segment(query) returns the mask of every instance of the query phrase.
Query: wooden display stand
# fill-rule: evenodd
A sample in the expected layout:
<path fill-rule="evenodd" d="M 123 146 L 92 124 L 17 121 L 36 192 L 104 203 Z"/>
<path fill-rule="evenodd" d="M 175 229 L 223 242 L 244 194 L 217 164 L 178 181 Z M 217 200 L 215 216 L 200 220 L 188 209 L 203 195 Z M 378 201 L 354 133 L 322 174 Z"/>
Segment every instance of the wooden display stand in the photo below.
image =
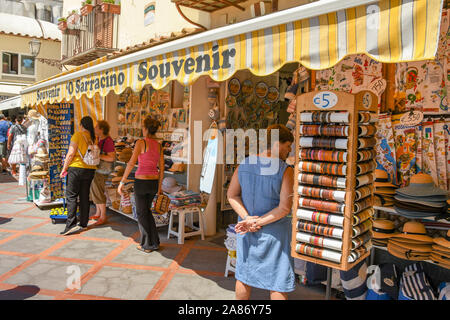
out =
<path fill-rule="evenodd" d="M 354 211 L 357 170 L 358 134 L 358 112 L 362 111 L 377 114 L 377 106 L 378 100 L 376 95 L 369 91 L 365 91 L 355 94 L 333 91 L 326 91 L 329 95 L 324 95 L 327 97 L 336 97 L 333 103 L 327 100 L 323 95 L 325 91 L 313 91 L 297 97 L 297 109 L 295 139 L 296 157 L 295 168 L 294 193 L 291 253 L 293 257 L 329 267 L 345 271 L 349 270 L 361 261 L 370 255 L 371 239 L 368 243 L 368 250 L 357 258 L 352 262 L 348 262 L 352 246 L 353 221 Z M 341 191 L 345 191 L 345 206 L 343 216 L 343 230 L 342 239 L 337 239 L 342 241 L 341 252 L 335 250 L 324 248 L 341 253 L 340 263 L 329 260 L 320 255 L 316 257 L 296 252 L 297 238 L 297 224 L 298 220 L 316 224 L 316 222 L 301 219 L 297 218 L 297 211 L 299 207 L 299 173 L 303 172 L 299 169 L 300 155 L 300 148 L 299 144 L 300 138 L 301 112 L 328 112 L 345 111 L 349 113 L 348 124 L 348 136 L 342 138 L 348 138 L 347 146 L 347 150 L 338 150 L 347 152 L 346 173 L 343 177 L 346 178 L 345 188 L 339 189 Z M 373 204 L 373 182 L 368 184 L 371 191 L 368 197 L 370 205 L 368 209 L 372 208 Z M 312 239 L 309 243 L 303 242 L 312 248 L 323 249 L 320 247 L 312 244 Z M 320 122 L 326 127 L 332 125 L 345 123 L 330 123 Z M 320 186 L 310 184 L 304 186 L 316 188 Z M 314 209 L 304 207 L 310 210 L 319 211 L 326 211 L 328 210 Z M 326 138 L 319 135 L 318 138 Z M 313 161 L 319 164 L 320 161 Z M 335 136 L 331 138 L 341 138 Z M 325 223 L 321 225 L 327 227 Z M 317 121 L 313 124 L 319 124 Z M 319 187 L 325 189 L 328 187 Z M 366 232 L 371 232 L 370 229 Z M 324 235 L 317 235 L 321 237 Z"/>

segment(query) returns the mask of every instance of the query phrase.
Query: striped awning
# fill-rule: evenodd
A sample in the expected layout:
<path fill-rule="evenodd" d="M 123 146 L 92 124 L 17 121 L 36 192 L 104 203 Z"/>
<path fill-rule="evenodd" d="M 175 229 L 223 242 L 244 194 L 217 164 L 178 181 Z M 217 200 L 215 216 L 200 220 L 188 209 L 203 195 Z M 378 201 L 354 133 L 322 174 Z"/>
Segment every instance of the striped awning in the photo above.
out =
<path fill-rule="evenodd" d="M 223 81 L 231 77 L 237 70 L 248 69 L 254 74 L 260 76 L 271 74 L 289 62 L 299 62 L 308 69 L 318 70 L 329 68 L 348 55 L 363 53 L 378 61 L 388 63 L 434 59 L 437 48 L 442 5 L 442 0 L 381 0 L 374 3 L 338 11 L 306 19 L 295 21 L 208 42 L 178 50 L 151 55 L 151 50 L 145 58 L 85 75 L 33 91 L 24 89 L 22 100 L 24 105 L 30 105 L 69 101 L 73 98 L 78 99 L 85 94 L 90 99 L 97 93 L 104 96 L 111 91 L 119 94 L 129 87 L 138 92 L 148 83 L 156 89 L 162 88 L 172 80 L 176 80 L 184 85 L 189 85 L 202 75 L 209 75 L 213 80 Z"/>

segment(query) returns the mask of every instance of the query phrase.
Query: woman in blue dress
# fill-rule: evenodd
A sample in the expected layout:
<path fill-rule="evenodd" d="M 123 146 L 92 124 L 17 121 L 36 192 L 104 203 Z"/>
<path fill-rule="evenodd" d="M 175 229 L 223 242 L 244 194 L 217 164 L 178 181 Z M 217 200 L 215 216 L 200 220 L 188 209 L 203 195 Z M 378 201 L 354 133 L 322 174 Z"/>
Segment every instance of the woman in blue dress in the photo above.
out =
<path fill-rule="evenodd" d="M 272 125 L 267 128 L 267 150 L 257 155 L 247 157 L 239 166 L 234 173 L 227 194 L 228 199 L 233 209 L 239 216 L 235 229 L 237 233 L 236 288 L 236 300 L 249 300 L 252 287 L 269 290 L 271 299 L 287 299 L 287 293 L 295 289 L 294 265 L 290 250 L 291 234 L 291 219 L 290 215 L 292 204 L 294 172 L 285 162 L 290 152 L 294 138 L 289 129 L 282 125 Z M 279 132 L 276 140 L 276 132 Z M 275 132 L 275 137 L 271 137 Z"/>

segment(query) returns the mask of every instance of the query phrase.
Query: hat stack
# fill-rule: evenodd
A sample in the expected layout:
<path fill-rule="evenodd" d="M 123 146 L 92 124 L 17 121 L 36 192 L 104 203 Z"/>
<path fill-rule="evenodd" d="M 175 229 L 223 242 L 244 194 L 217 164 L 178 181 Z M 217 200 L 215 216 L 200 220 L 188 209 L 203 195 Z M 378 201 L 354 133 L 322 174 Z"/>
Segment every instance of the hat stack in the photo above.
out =
<path fill-rule="evenodd" d="M 116 166 L 113 171 L 110 175 L 115 178 L 122 177 L 125 171 L 125 168 L 126 167 L 118 165 L 120 166 Z M 120 182 L 120 178 L 119 180 L 115 179 L 119 182 Z M 115 182 L 114 179 L 113 182 Z"/>
<path fill-rule="evenodd" d="M 48 170 L 44 170 L 44 167 L 41 165 L 36 164 L 32 166 L 29 176 L 30 179 L 43 179 L 47 178 L 48 174 Z"/>
<path fill-rule="evenodd" d="M 432 260 L 436 263 L 448 269 L 450 269 L 450 230 L 449 230 L 446 235 L 445 237 L 441 237 L 435 238 L 433 240 L 431 256 L 431 260 Z"/>
<path fill-rule="evenodd" d="M 427 235 L 425 227 L 422 223 L 414 221 L 408 221 L 403 225 L 402 232 L 391 237 L 388 241 L 387 249 L 389 253 L 399 258 L 407 260 L 420 261 L 429 259 L 432 251 L 432 247 L 433 239 Z"/>
<path fill-rule="evenodd" d="M 388 207 L 392 207 L 394 204 L 394 197 L 397 186 L 391 183 L 389 179 L 388 175 L 386 171 L 379 169 L 375 169 L 375 177 L 376 177 L 374 185 L 375 187 L 374 196 L 375 194 L 374 200 L 376 206 Z"/>
<path fill-rule="evenodd" d="M 398 214 L 411 219 L 417 219 L 444 214 L 447 213 L 447 191 L 436 187 L 431 176 L 423 173 L 412 175 L 409 186 L 402 188 L 396 189 L 396 193 L 394 203 L 394 209 Z"/>
<path fill-rule="evenodd" d="M 372 243 L 377 246 L 383 247 L 387 247 L 388 241 L 390 238 L 394 236 L 399 234 L 399 233 L 395 231 L 395 227 L 394 222 L 386 219 L 376 219 L 373 221 L 372 230 Z"/>
<path fill-rule="evenodd" d="M 120 151 L 117 156 L 119 161 L 124 162 L 126 162 L 125 163 L 129 161 L 132 155 L 132 151 L 133 152 L 131 148 L 126 147 Z"/>

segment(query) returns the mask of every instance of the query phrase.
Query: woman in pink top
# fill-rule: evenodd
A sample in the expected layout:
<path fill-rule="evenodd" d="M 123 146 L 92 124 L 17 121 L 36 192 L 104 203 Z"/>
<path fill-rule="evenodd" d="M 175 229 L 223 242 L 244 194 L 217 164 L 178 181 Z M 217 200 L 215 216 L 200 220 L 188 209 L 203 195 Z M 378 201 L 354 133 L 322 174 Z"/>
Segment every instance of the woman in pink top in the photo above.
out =
<path fill-rule="evenodd" d="M 131 158 L 127 165 L 126 169 L 118 188 L 119 194 L 123 194 L 122 188 L 125 181 L 138 161 L 138 168 L 135 174 L 135 178 L 134 189 L 139 230 L 141 234 L 140 244 L 136 249 L 149 253 L 158 249 L 160 243 L 155 221 L 150 209 L 152 201 L 156 194 L 161 194 L 161 185 L 164 173 L 164 160 L 161 146 L 156 139 L 155 135 L 161 123 L 147 115 L 143 123 L 143 135 L 145 138 L 137 141 Z"/>

